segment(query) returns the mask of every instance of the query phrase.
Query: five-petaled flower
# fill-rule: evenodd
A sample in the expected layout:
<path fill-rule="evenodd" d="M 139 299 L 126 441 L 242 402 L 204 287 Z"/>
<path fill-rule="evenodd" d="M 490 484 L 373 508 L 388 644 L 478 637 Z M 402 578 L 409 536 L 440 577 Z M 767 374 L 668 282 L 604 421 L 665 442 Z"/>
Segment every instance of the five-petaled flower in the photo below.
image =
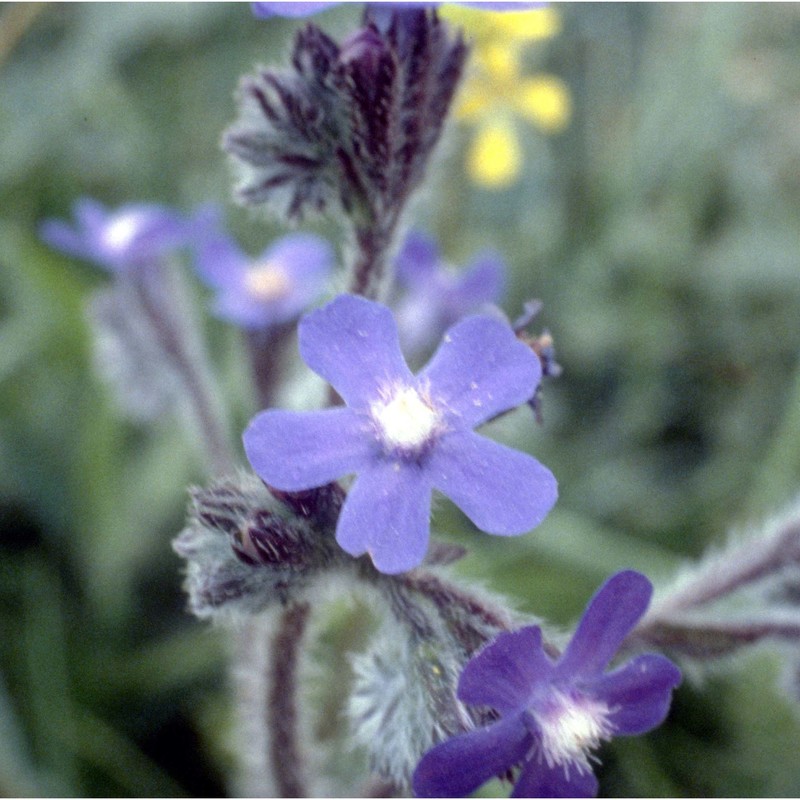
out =
<path fill-rule="evenodd" d="M 332 270 L 334 258 L 333 249 L 327 241 L 313 234 L 295 233 L 284 236 L 275 241 L 256 259 L 247 256 L 230 236 L 215 231 L 198 245 L 195 258 L 197 271 L 201 278 L 216 291 L 213 310 L 221 318 L 247 329 L 265 329 L 294 320 L 320 297 Z"/>
<path fill-rule="evenodd" d="M 499 720 L 485 727 L 455 737 L 432 748 L 421 760 L 412 779 L 416 795 L 424 797 L 464 797 L 493 776 L 501 776 L 520 766 L 512 797 L 590 797 L 596 795 L 598 786 L 590 764 L 592 750 L 615 735 L 640 735 L 660 725 L 668 713 L 673 689 L 681 682 L 681 672 L 662 654 L 642 654 L 608 673 L 605 669 L 649 604 L 653 585 L 638 572 L 624 571 L 612 576 L 592 598 L 572 639 L 558 660 L 553 661 L 543 649 L 541 629 L 535 625 L 501 635 L 466 664 L 458 685 L 458 698 L 467 704 L 491 707 L 499 713 Z"/>
<path fill-rule="evenodd" d="M 398 296 L 393 304 L 403 347 L 407 356 L 425 351 L 437 341 L 447 328 L 466 315 L 480 311 L 482 307 L 500 302 L 505 282 L 506 265 L 500 254 L 487 250 L 477 255 L 466 267 L 458 270 L 444 262 L 434 238 L 413 230 L 406 238 L 395 262 Z"/>
<path fill-rule="evenodd" d="M 139 203 L 123 205 L 113 212 L 97 201 L 89 198 L 83 198 L 73 203 L 75 225 L 53 219 L 45 221 L 40 228 L 41 238 L 52 247 L 72 256 L 94 262 L 112 272 L 122 272 L 157 259 L 172 250 L 190 244 L 205 227 L 210 211 L 207 207 L 201 207 L 192 218 L 187 218 L 175 211 L 162 205 Z"/>
<path fill-rule="evenodd" d="M 432 488 L 439 490 L 455 502 L 480 529 L 498 535 L 520 535 L 540 523 L 556 501 L 557 487 L 552 473 L 532 457 L 478 435 L 471 429 L 525 402 L 533 395 L 542 373 L 538 359 L 529 348 L 518 341 L 508 325 L 490 317 L 470 316 L 451 328 L 429 363 L 416 377 L 410 371 L 401 352 L 396 324 L 388 307 L 356 296 L 343 294 L 324 307 L 305 316 L 299 326 L 300 353 L 308 365 L 334 387 L 347 406 L 307 412 L 267 410 L 254 417 L 244 435 L 245 451 L 254 469 L 267 484 L 279 490 L 296 491 L 318 487 L 343 476 L 356 473 L 338 520 L 336 538 L 342 548 L 356 557 L 368 552 L 378 570 L 392 575 L 419 566 L 428 548 Z"/>

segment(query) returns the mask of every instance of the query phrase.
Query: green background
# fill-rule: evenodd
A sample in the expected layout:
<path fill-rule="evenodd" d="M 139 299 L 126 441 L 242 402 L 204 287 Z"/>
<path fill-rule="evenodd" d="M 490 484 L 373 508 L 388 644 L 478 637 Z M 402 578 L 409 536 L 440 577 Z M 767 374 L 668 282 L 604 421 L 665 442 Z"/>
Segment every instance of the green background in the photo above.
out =
<path fill-rule="evenodd" d="M 504 308 L 513 317 L 530 296 L 545 302 L 538 322 L 552 331 L 564 375 L 545 389 L 543 427 L 519 415 L 495 425 L 497 437 L 526 444 L 558 477 L 562 499 L 538 531 L 514 541 L 464 535 L 473 552 L 459 569 L 512 596 L 519 607 L 567 625 L 603 579 L 624 566 L 644 570 L 658 583 L 732 528 L 776 511 L 795 495 L 800 481 L 800 10 L 797 4 L 652 4 L 561 5 L 565 30 L 532 54 L 531 67 L 561 75 L 572 91 L 575 116 L 567 132 L 549 140 L 525 127 L 526 172 L 512 189 L 493 193 L 470 185 L 462 169 L 469 129 L 453 127 L 409 220 L 425 220 L 454 264 L 489 244 L 505 254 L 514 270 Z M 218 145 L 221 132 L 235 117 L 233 91 L 239 77 L 257 63 L 285 59 L 296 21 L 255 21 L 245 4 L 98 4 L 0 6 L 0 795 L 213 795 L 223 793 L 232 763 L 224 636 L 186 614 L 178 559 L 169 544 L 183 524 L 187 485 L 204 480 L 198 453 L 171 418 L 147 428 L 125 419 L 92 369 L 84 303 L 108 279 L 101 271 L 48 250 L 36 237 L 43 218 L 68 216 L 73 199 L 88 194 L 112 206 L 141 200 L 173 204 L 185 210 L 210 199 L 226 205 L 231 227 L 248 250 L 258 253 L 282 228 L 230 203 L 231 173 Z M 603 751 L 602 792 L 613 795 L 797 795 L 800 791 L 798 702 L 780 689 L 781 658 L 765 651 L 715 669 L 678 690 L 669 722 L 648 738 L 620 741 Z M 236 332 L 209 318 L 205 332 L 240 430 L 255 408 L 240 385 L 242 351 Z M 314 20 L 335 36 L 345 36 L 359 18 L 356 7 L 341 7 Z M 465 527 L 464 518 L 441 503 L 435 527 L 448 532 Z M 335 237 L 336 228 L 320 222 L 311 228 Z"/>

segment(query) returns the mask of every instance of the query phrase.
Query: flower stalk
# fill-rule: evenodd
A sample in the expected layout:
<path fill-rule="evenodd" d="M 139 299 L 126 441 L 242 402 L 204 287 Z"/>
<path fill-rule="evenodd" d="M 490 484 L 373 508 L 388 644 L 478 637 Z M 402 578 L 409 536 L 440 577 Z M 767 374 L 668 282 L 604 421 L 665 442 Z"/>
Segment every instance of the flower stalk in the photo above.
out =
<path fill-rule="evenodd" d="M 187 288 L 177 268 L 171 263 L 150 263 L 129 274 L 121 274 L 118 279 L 127 283 L 162 348 L 164 355 L 180 377 L 185 390 L 183 395 L 205 451 L 206 462 L 212 475 L 229 474 L 234 468 L 235 462 L 229 438 L 226 415 L 202 349 L 201 338 L 192 314 Z"/>
<path fill-rule="evenodd" d="M 270 732 L 269 743 L 269 755 L 279 797 L 309 797 L 303 762 L 302 748 L 300 739 L 297 700 L 298 679 L 297 674 L 303 639 L 311 608 L 309 602 L 291 604 L 281 614 L 270 650 L 270 684 L 267 707 L 267 725 Z"/>

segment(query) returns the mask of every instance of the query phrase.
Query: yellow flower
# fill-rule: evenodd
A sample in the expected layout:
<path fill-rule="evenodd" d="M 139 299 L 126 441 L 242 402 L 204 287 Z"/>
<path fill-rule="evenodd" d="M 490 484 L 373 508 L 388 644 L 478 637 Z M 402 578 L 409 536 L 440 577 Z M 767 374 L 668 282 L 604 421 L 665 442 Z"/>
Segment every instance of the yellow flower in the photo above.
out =
<path fill-rule="evenodd" d="M 467 172 L 475 182 L 487 188 L 499 189 L 510 185 L 520 176 L 523 160 L 517 117 L 530 122 L 546 134 L 557 134 L 565 129 L 571 117 L 571 100 L 568 88 L 559 78 L 551 75 L 527 76 L 523 70 L 525 47 L 551 37 L 560 31 L 560 17 L 554 8 L 548 7 L 516 12 L 488 12 L 455 6 L 445 6 L 441 15 L 463 28 L 473 48 L 471 65 L 455 108 L 456 118 L 475 125 L 476 131 L 467 155 Z"/>
<path fill-rule="evenodd" d="M 480 125 L 467 155 L 467 167 L 469 175 L 478 183 L 484 186 L 499 188 L 511 184 L 520 172 L 522 164 L 522 153 L 520 143 L 513 126 L 513 121 L 504 116 L 496 119 L 491 119 Z"/>

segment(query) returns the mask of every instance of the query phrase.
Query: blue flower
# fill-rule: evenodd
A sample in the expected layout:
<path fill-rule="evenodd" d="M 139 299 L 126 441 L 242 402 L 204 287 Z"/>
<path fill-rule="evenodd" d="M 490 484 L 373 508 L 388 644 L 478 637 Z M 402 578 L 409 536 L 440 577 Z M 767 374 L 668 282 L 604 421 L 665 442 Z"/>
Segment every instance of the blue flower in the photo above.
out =
<path fill-rule="evenodd" d="M 298 491 L 320 486 L 343 476 L 357 473 L 338 519 L 336 537 L 341 547 L 354 557 L 368 552 L 378 570 L 391 575 L 419 566 L 428 548 L 432 488 L 448 496 L 481 530 L 498 535 L 519 535 L 539 524 L 556 502 L 557 488 L 553 474 L 532 457 L 477 435 L 472 429 L 499 414 L 526 402 L 533 394 L 541 376 L 540 360 L 517 339 L 508 325 L 488 317 L 471 316 L 450 329 L 432 360 L 414 377 L 402 356 L 396 323 L 387 307 L 357 296 L 341 295 L 324 307 L 305 316 L 299 324 L 300 353 L 308 365 L 334 387 L 347 406 L 309 412 L 267 410 L 254 417 L 244 435 L 245 452 L 256 473 L 269 485 L 282 491 Z"/>
<path fill-rule="evenodd" d="M 251 8 L 254 15 L 261 18 L 268 18 L 273 16 L 294 17 L 303 17 L 312 15 L 340 4 L 334 0 L 322 0 L 318 2 L 251 2 Z M 539 7 L 545 4 L 541 2 L 462 2 L 461 5 L 470 6 L 493 11 L 515 11 Z M 423 6 L 434 7 L 442 4 L 437 2 L 428 2 L 424 0 L 419 0 L 415 2 L 394 2 L 384 4 L 396 8 L 410 8 Z"/>
<path fill-rule="evenodd" d="M 199 276 L 215 291 L 214 312 L 223 319 L 247 329 L 264 329 L 294 320 L 321 296 L 331 273 L 334 259 L 333 249 L 327 241 L 313 234 L 295 233 L 277 239 L 256 259 L 247 256 L 230 236 L 216 231 L 201 241 L 196 250 L 195 264 Z"/>
<path fill-rule="evenodd" d="M 322 0 L 321 2 L 251 2 L 251 8 L 254 15 L 261 18 L 268 18 L 273 16 L 292 17 L 303 17 L 312 15 L 339 4 L 335 2 Z"/>
<path fill-rule="evenodd" d="M 167 207 L 155 204 L 127 204 L 111 212 L 97 200 L 82 198 L 74 203 L 75 226 L 60 220 L 46 220 L 40 228 L 40 236 L 50 246 L 71 256 L 87 260 L 113 272 L 121 272 L 154 260 L 174 249 L 190 244 L 204 227 L 207 221 L 208 209 L 202 208 L 190 219 Z"/>
<path fill-rule="evenodd" d="M 480 311 L 483 307 L 499 303 L 503 293 L 507 267 L 501 256 L 491 251 L 480 253 L 463 269 L 455 269 L 442 260 L 435 239 L 413 230 L 406 238 L 395 262 L 398 297 L 393 303 L 403 346 L 407 354 L 423 352 L 439 339 L 445 330 L 465 315 Z"/>
<path fill-rule="evenodd" d="M 653 591 L 648 579 L 635 571 L 623 571 L 611 577 L 592 598 L 570 642 L 558 660 L 553 661 L 543 648 L 541 629 L 534 625 L 498 637 L 466 665 L 459 682 L 458 698 L 467 704 L 494 708 L 500 719 L 489 726 L 454 737 L 432 748 L 421 760 L 412 779 L 415 792 L 419 797 L 458 797 L 468 795 L 488 779 L 506 774 L 513 768 L 520 767 L 512 797 L 595 797 L 598 787 L 590 762 L 592 750 L 615 735 L 640 735 L 660 725 L 668 713 L 673 689 L 681 682 L 681 672 L 664 655 L 642 654 L 607 673 L 606 667 L 647 608 Z"/>

